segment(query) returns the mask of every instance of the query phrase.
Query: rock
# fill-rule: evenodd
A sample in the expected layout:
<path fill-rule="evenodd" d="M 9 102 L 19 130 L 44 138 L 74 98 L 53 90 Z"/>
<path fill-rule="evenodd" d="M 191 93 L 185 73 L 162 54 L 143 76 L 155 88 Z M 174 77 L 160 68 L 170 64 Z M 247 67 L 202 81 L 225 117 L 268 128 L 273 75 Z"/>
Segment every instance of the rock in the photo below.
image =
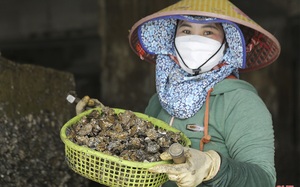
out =
<path fill-rule="evenodd" d="M 0 58 L 0 77 L 1 83 L 0 88 L 0 110 L 1 114 L 4 110 L 8 117 L 23 116 L 29 114 L 38 114 L 41 109 L 53 112 L 59 115 L 60 120 L 65 120 L 70 118 L 75 113 L 71 114 L 72 106 L 66 102 L 66 97 L 69 91 L 75 90 L 75 84 L 73 75 L 69 73 L 63 72 L 48 68 L 26 64 L 17 64 L 1 57 Z"/>
<path fill-rule="evenodd" d="M 1 128 L 0 133 L 0 142 L 1 146 L 0 153 L 0 186 L 9 187 L 24 186 L 29 187 L 50 186 L 48 187 L 88 186 L 89 180 L 75 173 L 67 166 L 64 156 L 64 145 L 59 136 L 61 128 L 65 122 L 75 115 L 74 107 L 66 101 L 66 97 L 69 92 L 75 89 L 75 82 L 72 74 L 38 66 L 14 63 L 0 56 L 0 124 Z"/>

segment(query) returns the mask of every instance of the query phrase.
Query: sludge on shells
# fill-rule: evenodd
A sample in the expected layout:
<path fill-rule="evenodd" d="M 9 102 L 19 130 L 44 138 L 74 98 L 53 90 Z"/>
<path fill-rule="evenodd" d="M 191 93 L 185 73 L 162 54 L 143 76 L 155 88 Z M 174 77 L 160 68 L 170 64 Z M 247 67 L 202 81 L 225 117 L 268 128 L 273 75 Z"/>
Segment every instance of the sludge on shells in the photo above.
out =
<path fill-rule="evenodd" d="M 72 142 L 81 146 L 84 146 L 109 155 L 114 155 L 126 160 L 141 162 L 153 162 L 160 161 L 160 154 L 165 151 L 174 143 L 182 143 L 183 141 L 179 132 L 168 131 L 164 129 L 154 125 L 150 122 L 137 117 L 131 110 L 125 110 L 122 113 L 116 114 L 112 108 L 107 107 L 103 107 L 101 112 L 94 110 L 89 114 L 83 117 L 77 122 L 68 128 L 66 132 L 67 136 Z"/>

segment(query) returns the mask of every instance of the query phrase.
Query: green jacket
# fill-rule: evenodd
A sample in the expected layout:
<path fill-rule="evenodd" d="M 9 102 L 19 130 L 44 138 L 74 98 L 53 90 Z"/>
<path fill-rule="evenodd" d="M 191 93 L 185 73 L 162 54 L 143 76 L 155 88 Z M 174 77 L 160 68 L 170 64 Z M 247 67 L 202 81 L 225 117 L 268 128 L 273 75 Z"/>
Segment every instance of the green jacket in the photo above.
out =
<path fill-rule="evenodd" d="M 234 79 L 226 79 L 216 85 L 210 97 L 209 126 L 209 134 L 212 140 L 204 146 L 204 151 L 211 150 L 217 151 L 221 156 L 222 161 L 220 169 L 217 175 L 212 179 L 203 183 L 198 186 L 233 187 L 275 187 L 276 177 L 274 162 L 274 135 L 271 115 L 263 102 L 257 94 L 255 88 L 245 81 Z M 174 119 L 173 126 L 183 132 L 192 142 L 191 148 L 199 149 L 200 140 L 203 136 L 203 132 L 194 132 L 186 129 L 186 124 L 196 124 L 203 127 L 203 121 L 205 106 L 192 117 L 187 119 Z M 172 116 L 170 116 L 161 106 L 156 93 L 150 100 L 145 113 L 169 123 Z M 172 187 L 177 185 L 173 182 L 169 182 L 165 183 L 164 187 Z"/>

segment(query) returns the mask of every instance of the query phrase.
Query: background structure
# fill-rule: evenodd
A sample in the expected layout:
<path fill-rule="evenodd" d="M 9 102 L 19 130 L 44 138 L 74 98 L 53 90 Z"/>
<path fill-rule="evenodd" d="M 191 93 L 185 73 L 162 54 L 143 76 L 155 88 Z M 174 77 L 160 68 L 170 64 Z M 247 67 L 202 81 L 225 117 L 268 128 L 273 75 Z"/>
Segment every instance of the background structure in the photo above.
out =
<path fill-rule="evenodd" d="M 29 0 L 25 1 L 11 0 L 0 0 L 0 51 L 2 56 L 18 64 L 30 64 L 34 66 L 40 66 L 73 74 L 76 83 L 75 91 L 79 97 L 86 95 L 100 99 L 104 104 L 109 106 L 129 109 L 142 112 L 151 96 L 155 92 L 154 73 L 154 66 L 140 60 L 129 47 L 128 40 L 129 30 L 133 24 L 141 18 L 172 4 L 178 0 L 89 0 Z M 268 67 L 253 73 L 242 74 L 241 78 L 247 80 L 255 86 L 273 115 L 276 142 L 276 167 L 278 178 L 277 185 L 300 185 L 300 137 L 300 114 L 300 60 L 299 56 L 300 48 L 300 0 L 254 0 L 248 1 L 232 0 L 232 2 L 254 20 L 278 38 L 282 48 L 282 52 L 278 60 Z M 5 173 L 0 173 L 0 186 L 3 186 L 1 182 L 6 175 Z M 5 157 L 0 156 L 0 161 Z"/>

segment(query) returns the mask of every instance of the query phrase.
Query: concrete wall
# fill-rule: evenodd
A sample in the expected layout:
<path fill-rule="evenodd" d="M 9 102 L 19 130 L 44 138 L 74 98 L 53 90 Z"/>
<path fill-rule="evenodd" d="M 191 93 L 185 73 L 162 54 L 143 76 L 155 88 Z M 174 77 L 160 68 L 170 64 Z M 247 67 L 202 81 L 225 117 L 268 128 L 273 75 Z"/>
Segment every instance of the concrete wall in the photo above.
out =
<path fill-rule="evenodd" d="M 74 116 L 73 106 L 67 102 L 65 98 L 70 91 L 75 89 L 75 82 L 72 74 L 48 68 L 26 64 L 17 64 L 0 56 L 0 130 L 0 143 L 1 147 L 0 152 L 0 186 L 11 187 L 15 187 L 26 186 L 30 187 L 41 186 L 87 186 L 90 182 L 86 178 L 79 176 L 68 168 L 65 161 L 64 146 L 60 138 L 60 130 L 64 123 Z"/>

